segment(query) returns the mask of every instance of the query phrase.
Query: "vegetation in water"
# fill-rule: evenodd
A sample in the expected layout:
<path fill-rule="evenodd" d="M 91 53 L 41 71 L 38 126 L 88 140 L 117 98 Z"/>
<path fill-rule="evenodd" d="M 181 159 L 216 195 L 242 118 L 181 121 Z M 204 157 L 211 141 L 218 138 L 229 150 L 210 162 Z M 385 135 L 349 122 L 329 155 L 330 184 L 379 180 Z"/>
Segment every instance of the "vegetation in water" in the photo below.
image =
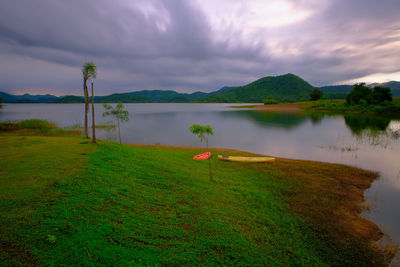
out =
<path fill-rule="evenodd" d="M 103 106 L 106 110 L 102 115 L 104 116 L 102 117 L 110 116 L 114 117 L 117 121 L 118 130 L 119 142 L 121 143 L 120 124 L 121 122 L 125 122 L 129 121 L 129 112 L 126 110 L 124 110 L 124 106 L 122 103 L 118 103 L 115 107 L 112 106 L 107 104 L 103 104 Z"/>
<path fill-rule="evenodd" d="M 50 136 L 55 135 L 59 136 L 66 135 L 81 135 L 81 130 L 74 128 L 66 129 L 62 129 L 58 127 L 54 124 L 50 122 L 44 120 L 36 119 L 28 119 L 30 120 L 14 121 L 4 121 L 0 122 L 0 134 L 9 134 L 16 135 L 14 134 L 25 135 L 41 135 Z"/>

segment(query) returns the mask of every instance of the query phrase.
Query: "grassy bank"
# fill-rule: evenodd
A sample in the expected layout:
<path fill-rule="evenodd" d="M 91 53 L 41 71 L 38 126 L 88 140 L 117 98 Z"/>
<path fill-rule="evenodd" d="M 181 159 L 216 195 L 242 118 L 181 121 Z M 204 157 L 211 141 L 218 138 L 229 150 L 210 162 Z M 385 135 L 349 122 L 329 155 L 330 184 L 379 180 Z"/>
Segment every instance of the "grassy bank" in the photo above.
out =
<path fill-rule="evenodd" d="M 53 123 L 44 120 L 36 119 L 29 119 L 31 120 L 13 121 L 0 121 L 0 135 L 25 135 L 32 136 L 30 135 L 49 136 L 78 136 L 81 134 L 81 130 L 79 128 L 63 129 L 59 128 Z"/>
<path fill-rule="evenodd" d="M 318 101 L 303 108 L 306 110 L 309 111 L 337 112 L 335 113 L 361 113 L 372 114 L 385 115 L 396 116 L 400 117 L 400 100 L 396 97 L 392 103 L 388 103 L 385 105 L 346 105 L 344 100 L 341 101 L 337 100 L 336 102 L 326 101 Z"/>
<path fill-rule="evenodd" d="M 400 117 L 400 98 L 398 97 L 393 98 L 393 103 L 386 105 L 346 105 L 344 100 L 338 99 L 328 100 L 308 101 L 288 103 L 284 103 L 265 105 L 259 105 L 252 107 L 259 110 L 277 112 L 290 112 L 294 113 L 307 112 L 325 112 L 341 114 L 350 113 L 377 114 L 375 115 L 387 115 L 393 117 Z M 247 107 L 251 109 L 251 106 Z"/>
<path fill-rule="evenodd" d="M 356 266 L 385 265 L 385 258 L 373 244 L 382 234 L 375 225 L 359 216 L 364 191 L 378 175 L 370 172 L 341 165 L 283 159 L 279 159 L 273 164 L 235 163 L 219 161 L 213 156 L 212 161 L 214 182 L 209 181 L 207 162 L 191 160 L 192 156 L 204 149 L 121 145 L 111 142 L 100 141 L 96 146 L 77 137 L 4 136 L 0 137 L 1 148 L 0 153 L 0 266 L 27 265 L 195 265 L 245 265 Z M 214 154 L 225 153 L 246 155 L 241 151 L 211 150 Z"/>

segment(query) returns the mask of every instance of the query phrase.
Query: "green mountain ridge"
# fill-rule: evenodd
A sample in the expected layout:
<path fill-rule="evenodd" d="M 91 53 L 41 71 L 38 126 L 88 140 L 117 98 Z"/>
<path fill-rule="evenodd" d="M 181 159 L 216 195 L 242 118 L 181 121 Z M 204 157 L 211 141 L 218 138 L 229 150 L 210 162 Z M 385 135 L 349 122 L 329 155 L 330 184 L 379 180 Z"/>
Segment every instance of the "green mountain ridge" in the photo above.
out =
<path fill-rule="evenodd" d="M 282 101 L 296 101 L 302 99 L 309 99 L 309 93 L 315 88 L 304 80 L 297 76 L 289 73 L 284 75 L 264 77 L 244 86 L 237 87 L 221 94 L 217 94 L 201 99 L 197 102 L 220 102 L 245 103 L 243 102 L 252 103 L 260 103 L 266 98 L 273 97 L 277 100 Z"/>
<path fill-rule="evenodd" d="M 95 103 L 113 103 L 117 102 L 132 103 L 189 103 L 193 102 L 198 103 L 260 103 L 266 98 L 271 97 L 282 102 L 289 102 L 309 99 L 309 94 L 314 88 L 313 86 L 298 76 L 289 73 L 284 75 L 263 77 L 255 81 L 243 86 L 231 87 L 224 87 L 216 91 L 208 93 L 199 91 L 192 93 L 181 93 L 171 90 L 146 90 L 123 93 L 116 93 L 105 96 L 95 96 Z M 0 96 L 5 103 L 83 103 L 83 96 L 68 95 L 59 97 L 52 95 L 32 95 L 28 94 L 20 95 L 16 95 L 0 92 Z M 353 87 L 352 85 L 334 85 L 319 87 L 324 93 L 327 98 L 345 98 L 345 95 L 351 91 Z M 368 85 L 371 87 L 378 85 L 391 88 L 393 96 L 400 96 L 400 82 L 394 81 L 381 84 L 376 83 Z"/>

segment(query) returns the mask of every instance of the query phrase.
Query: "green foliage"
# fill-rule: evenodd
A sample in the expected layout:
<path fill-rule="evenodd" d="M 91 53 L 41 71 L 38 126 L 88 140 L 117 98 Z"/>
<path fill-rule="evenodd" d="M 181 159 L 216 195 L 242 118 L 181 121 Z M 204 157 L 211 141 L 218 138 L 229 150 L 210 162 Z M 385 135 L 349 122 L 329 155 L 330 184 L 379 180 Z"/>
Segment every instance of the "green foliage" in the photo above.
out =
<path fill-rule="evenodd" d="M 36 119 L 31 119 L 29 120 L 23 120 L 18 123 L 18 124 L 21 128 L 36 129 L 49 129 L 57 127 L 54 124 L 44 120 Z"/>
<path fill-rule="evenodd" d="M 69 136 L 73 135 L 74 136 L 78 135 L 82 132 L 77 129 L 63 129 L 59 128 L 54 124 L 50 122 L 44 120 L 36 119 L 29 119 L 31 120 L 13 121 L 6 121 L 0 122 L 0 132 L 4 134 L 4 133 L 9 134 L 32 135 L 58 136 Z"/>
<path fill-rule="evenodd" d="M 365 83 L 358 83 L 360 84 L 355 84 L 352 91 L 346 96 L 346 105 L 351 105 L 370 104 L 372 99 L 371 96 L 372 93 L 371 89 L 366 86 L 365 87 Z"/>
<path fill-rule="evenodd" d="M 270 96 L 263 100 L 264 105 L 274 104 L 278 104 L 280 102 L 276 100 L 275 101 L 274 97 Z"/>
<path fill-rule="evenodd" d="M 124 107 L 125 106 L 121 103 L 119 103 L 114 107 L 112 106 L 107 104 L 103 104 L 103 106 L 106 110 L 103 114 L 102 113 L 103 117 L 109 116 L 113 116 L 114 117 L 118 120 L 124 122 L 130 121 L 129 120 L 129 111 L 123 109 Z"/>
<path fill-rule="evenodd" d="M 200 141 L 201 142 L 205 140 L 207 140 L 207 136 L 209 135 L 213 135 L 212 127 L 209 125 L 204 126 L 197 124 L 192 124 L 189 129 L 192 134 L 197 135 Z"/>
<path fill-rule="evenodd" d="M 385 101 L 379 105 L 371 105 L 365 104 L 355 105 L 351 105 L 339 103 L 329 103 L 321 102 L 306 108 L 307 110 L 318 111 L 325 111 L 343 113 L 359 113 L 374 114 L 387 115 L 396 118 L 400 118 L 400 105 L 390 102 Z"/>
<path fill-rule="evenodd" d="M 0 95 L 0 106 L 2 102 L 2 97 Z"/>
<path fill-rule="evenodd" d="M 390 88 L 384 88 L 380 86 L 376 86 L 373 88 L 372 95 L 372 99 L 371 103 L 374 104 L 380 104 L 393 101 L 391 90 Z"/>
<path fill-rule="evenodd" d="M 0 262 L 2 266 L 71 266 L 75 265 L 90 266 L 96 265 L 115 266 L 141 265 L 148 266 L 183 265 L 294 266 L 381 266 L 375 254 L 367 248 L 368 243 L 350 236 L 348 242 L 340 242 L 334 239 L 342 234 L 342 230 L 327 231 L 325 226 L 311 223 L 309 219 L 301 217 L 292 210 L 293 206 L 299 207 L 302 203 L 292 201 L 290 197 L 297 194 L 311 201 L 306 201 L 305 209 L 330 206 L 329 211 L 313 214 L 332 225 L 336 223 L 324 218 L 335 212 L 337 207 L 345 201 L 342 196 L 330 194 L 323 199 L 311 193 L 308 180 L 298 179 L 310 168 L 319 175 L 318 180 L 329 176 L 337 180 L 337 173 L 352 173 L 358 170 L 344 166 L 300 161 L 292 161 L 283 166 L 261 164 L 232 164 L 214 159 L 216 182 L 210 183 L 201 174 L 207 170 L 207 163 L 190 160 L 194 151 L 190 150 L 131 147 L 100 141 L 97 146 L 85 143 L 79 138 L 48 138 L 38 137 L 0 136 L 0 160 L 2 175 L 0 182 L 0 240 L 3 246 L 0 252 Z"/>
<path fill-rule="evenodd" d="M 315 101 L 321 99 L 323 96 L 323 91 L 317 88 L 314 88 L 309 95 L 311 101 Z"/>
<path fill-rule="evenodd" d="M 82 68 L 83 79 L 86 81 L 93 79 L 95 79 L 97 75 L 97 68 L 93 62 L 88 62 L 84 64 Z"/>
<path fill-rule="evenodd" d="M 104 116 L 102 117 L 111 116 L 112 116 L 117 119 L 118 133 L 119 138 L 119 142 L 122 143 L 121 139 L 120 128 L 120 122 L 125 122 L 129 121 L 129 113 L 128 111 L 123 109 L 124 107 L 125 106 L 121 103 L 119 103 L 114 107 L 107 104 L 103 104 L 103 106 L 106 110 L 102 115 Z"/>
<path fill-rule="evenodd" d="M 380 86 L 375 86 L 372 90 L 364 85 L 366 83 L 355 84 L 353 89 L 346 97 L 346 104 L 349 105 L 388 105 L 388 102 L 392 102 L 393 100 L 390 88 L 384 88 Z"/>

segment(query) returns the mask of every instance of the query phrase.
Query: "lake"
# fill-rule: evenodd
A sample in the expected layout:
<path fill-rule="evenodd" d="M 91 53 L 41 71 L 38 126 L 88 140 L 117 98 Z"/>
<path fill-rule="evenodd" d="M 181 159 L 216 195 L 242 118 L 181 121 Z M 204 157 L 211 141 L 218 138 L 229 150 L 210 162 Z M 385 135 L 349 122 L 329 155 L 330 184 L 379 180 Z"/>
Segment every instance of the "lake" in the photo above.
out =
<path fill-rule="evenodd" d="M 189 126 L 194 123 L 211 125 L 215 134 L 209 138 L 209 146 L 235 149 L 279 157 L 341 163 L 379 172 L 380 176 L 366 192 L 367 202 L 371 203 L 371 209 L 363 212 L 363 216 L 373 221 L 392 238 L 392 242 L 400 245 L 400 120 L 394 120 L 386 117 L 359 115 L 326 115 L 317 113 L 304 115 L 298 114 L 269 113 L 252 110 L 231 108 L 232 104 L 155 104 L 125 104 L 131 115 L 129 122 L 122 124 L 121 135 L 124 143 L 154 144 L 184 146 L 204 146 L 188 130 Z M 4 104 L 0 112 L 0 121 L 9 120 L 19 120 L 33 118 L 45 119 L 54 122 L 62 127 L 83 124 L 84 104 Z M 115 129 L 102 130 L 97 129 L 97 137 L 103 139 L 116 140 Z M 101 104 L 95 104 L 96 123 L 105 123 L 113 120 L 100 116 L 104 110 Z M 400 264 L 399 253 L 391 265 Z"/>

